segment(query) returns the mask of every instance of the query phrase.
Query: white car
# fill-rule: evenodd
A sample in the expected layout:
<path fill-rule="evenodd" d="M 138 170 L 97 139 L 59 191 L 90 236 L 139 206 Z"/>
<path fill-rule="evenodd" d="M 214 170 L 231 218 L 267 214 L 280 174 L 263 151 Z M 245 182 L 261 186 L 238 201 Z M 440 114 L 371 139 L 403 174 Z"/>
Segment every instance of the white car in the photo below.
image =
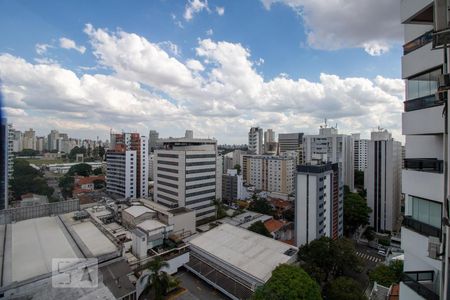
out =
<path fill-rule="evenodd" d="M 379 249 L 378 254 L 384 256 L 386 256 L 386 251 L 383 249 Z"/>

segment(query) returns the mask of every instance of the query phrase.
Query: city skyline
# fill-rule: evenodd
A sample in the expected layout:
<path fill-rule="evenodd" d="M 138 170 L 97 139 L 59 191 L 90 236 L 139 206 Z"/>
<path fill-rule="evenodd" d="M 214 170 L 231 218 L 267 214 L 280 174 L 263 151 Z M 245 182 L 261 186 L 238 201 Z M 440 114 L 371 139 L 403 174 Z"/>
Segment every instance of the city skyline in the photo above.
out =
<path fill-rule="evenodd" d="M 348 11 L 331 2 L 326 8 L 311 1 L 255 1 L 237 4 L 220 1 L 196 1 L 182 2 L 157 1 L 150 4 L 133 4 L 123 11 L 117 2 L 75 6 L 69 2 L 54 6 L 61 14 L 53 14 L 49 3 L 1 2 L 0 23 L 3 31 L 15 25 L 18 34 L 13 37 L 7 34 L 0 44 L 0 71 L 5 114 L 17 129 L 24 130 L 33 127 L 38 135 L 56 129 L 78 137 L 106 139 L 110 131 L 136 131 L 147 136 L 150 129 L 155 129 L 163 136 L 179 136 L 187 128 L 194 130 L 197 136 L 215 138 L 222 144 L 245 144 L 247 129 L 253 126 L 272 129 L 277 133 L 302 132 L 314 135 L 326 117 L 333 126 L 337 123 L 341 133 L 361 132 L 364 138 L 377 126 L 389 129 L 397 140 L 401 140 L 400 124 L 404 95 L 404 84 L 400 78 L 401 26 L 398 21 L 399 4 L 389 1 L 349 1 L 349 6 L 360 11 L 366 18 L 347 18 Z M 333 28 L 332 22 L 342 22 L 342 28 Z M 98 17 L 105 8 L 109 16 Z M 320 18 L 331 18 L 330 22 L 319 22 Z"/>

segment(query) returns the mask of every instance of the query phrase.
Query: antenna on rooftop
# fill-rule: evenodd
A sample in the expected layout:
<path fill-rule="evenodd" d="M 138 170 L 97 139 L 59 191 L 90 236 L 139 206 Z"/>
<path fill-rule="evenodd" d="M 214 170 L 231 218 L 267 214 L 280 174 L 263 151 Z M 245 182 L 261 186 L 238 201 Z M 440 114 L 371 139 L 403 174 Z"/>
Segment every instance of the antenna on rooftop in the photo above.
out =
<path fill-rule="evenodd" d="M 325 118 L 324 121 L 325 123 L 324 128 L 327 128 L 327 118 Z"/>

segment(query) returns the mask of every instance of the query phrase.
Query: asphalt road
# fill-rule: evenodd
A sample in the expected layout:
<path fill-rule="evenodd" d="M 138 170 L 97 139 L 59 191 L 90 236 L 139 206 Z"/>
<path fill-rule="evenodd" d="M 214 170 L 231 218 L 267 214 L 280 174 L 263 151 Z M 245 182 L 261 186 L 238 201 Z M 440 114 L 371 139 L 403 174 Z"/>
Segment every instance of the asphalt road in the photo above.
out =
<path fill-rule="evenodd" d="M 200 279 L 193 274 L 189 272 L 183 268 L 181 268 L 176 275 L 181 281 L 181 286 L 189 290 L 175 299 L 180 300 L 209 300 L 214 299 L 225 300 L 229 300 L 229 298 Z"/>
<path fill-rule="evenodd" d="M 367 287 L 369 283 L 368 273 L 381 263 L 385 261 L 385 257 L 378 255 L 378 250 L 362 245 L 356 244 L 356 249 L 357 255 L 363 262 L 363 271 L 359 275 L 354 277 L 360 283 L 363 288 Z"/>

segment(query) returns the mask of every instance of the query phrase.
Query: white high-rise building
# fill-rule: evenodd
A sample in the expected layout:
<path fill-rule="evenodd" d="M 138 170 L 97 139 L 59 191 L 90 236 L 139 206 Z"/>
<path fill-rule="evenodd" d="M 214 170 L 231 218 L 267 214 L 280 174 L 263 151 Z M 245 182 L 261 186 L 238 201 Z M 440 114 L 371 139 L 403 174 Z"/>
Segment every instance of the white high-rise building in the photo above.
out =
<path fill-rule="evenodd" d="M 58 146 L 59 132 L 56 130 L 51 130 L 50 134 L 48 136 L 48 146 L 47 150 L 51 151 L 58 150 Z"/>
<path fill-rule="evenodd" d="M 243 155 L 243 165 L 242 169 L 243 173 L 243 178 L 245 182 L 254 186 L 258 190 L 283 193 L 288 194 L 292 193 L 294 190 L 294 176 L 296 163 L 294 157 L 286 157 L 262 155 Z"/>
<path fill-rule="evenodd" d="M 29 130 L 24 132 L 23 137 L 23 149 L 29 149 L 36 150 L 36 139 L 35 132 L 31 127 Z"/>
<path fill-rule="evenodd" d="M 159 138 L 159 134 L 158 132 L 154 130 L 150 130 L 149 133 L 149 152 L 153 152 L 157 147 L 157 141 Z"/>
<path fill-rule="evenodd" d="M 195 210 L 196 214 L 196 221 L 215 216 L 215 209 L 214 200 L 221 199 L 222 173 L 222 162 L 217 151 L 217 141 L 212 139 L 183 138 L 160 139 L 164 149 L 155 150 L 154 155 L 154 177 L 154 197 L 155 201 L 170 208 L 185 207 Z"/>
<path fill-rule="evenodd" d="M 370 225 L 377 231 L 398 231 L 399 227 L 401 188 L 401 143 L 393 140 L 391 135 L 387 130 L 383 131 L 372 132 L 368 148 L 368 166 L 364 174 L 365 188 L 367 191 L 367 199 L 368 205 L 372 210 L 370 217 Z"/>
<path fill-rule="evenodd" d="M 44 150 L 45 144 L 45 137 L 36 137 L 36 145 L 35 150 L 40 151 L 38 152 L 42 152 Z"/>
<path fill-rule="evenodd" d="M 249 132 L 248 135 L 248 151 L 251 155 L 252 154 L 258 155 L 263 154 L 263 129 L 258 127 L 252 127 Z"/>
<path fill-rule="evenodd" d="M 122 133 L 120 134 L 111 134 L 112 148 L 108 150 L 106 155 L 107 167 L 107 191 L 118 196 L 126 198 L 148 198 L 148 192 L 149 163 L 148 158 L 148 142 L 146 137 L 142 136 L 138 133 Z"/>
<path fill-rule="evenodd" d="M 339 176 L 339 163 L 329 164 L 309 165 L 301 165 L 297 167 L 295 188 L 296 192 L 295 213 L 295 245 L 299 247 L 323 236 L 329 237 L 335 239 L 343 236 L 343 183 Z"/>
<path fill-rule="evenodd" d="M 352 136 L 354 143 L 354 170 L 363 171 L 367 168 L 367 160 L 369 141 L 368 139 L 362 139 L 360 138 L 360 134 L 352 134 Z"/>
<path fill-rule="evenodd" d="M 431 299 L 449 299 L 449 251 L 448 202 L 449 187 L 447 174 L 448 162 L 444 149 L 448 149 L 446 129 L 448 116 L 447 102 L 448 96 L 448 78 L 449 68 L 444 61 L 444 53 L 441 42 L 445 33 L 449 41 L 448 24 L 448 0 L 401 0 L 401 21 L 404 25 L 404 39 L 402 63 L 402 77 L 405 81 L 406 91 L 402 121 L 402 132 L 405 137 L 405 153 L 404 168 L 402 172 L 402 190 L 405 201 L 405 214 L 401 230 L 401 245 L 404 251 L 404 277 L 400 285 L 400 300 Z M 441 75 L 447 73 L 447 81 Z M 435 29 L 441 30 L 435 33 Z"/>
<path fill-rule="evenodd" d="M 344 184 L 348 186 L 352 192 L 354 189 L 354 156 L 353 152 L 354 150 L 353 139 L 350 135 L 338 134 L 337 128 L 329 127 L 320 128 L 318 135 L 305 135 L 303 138 L 305 162 L 306 164 L 310 164 L 326 162 L 337 163 L 341 163 L 340 169 Z"/>

